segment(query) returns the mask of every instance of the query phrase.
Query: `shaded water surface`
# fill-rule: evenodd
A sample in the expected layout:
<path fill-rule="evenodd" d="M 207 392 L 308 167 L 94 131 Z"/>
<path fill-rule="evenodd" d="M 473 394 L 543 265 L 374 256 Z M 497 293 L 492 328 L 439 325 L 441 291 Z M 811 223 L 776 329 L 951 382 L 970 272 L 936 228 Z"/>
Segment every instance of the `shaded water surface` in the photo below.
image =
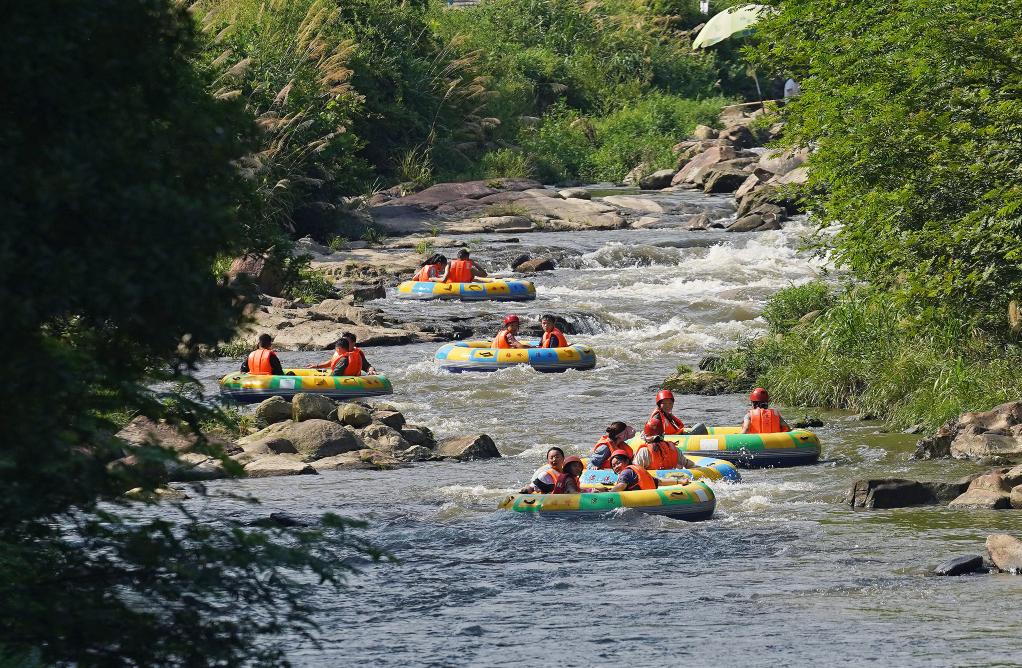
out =
<path fill-rule="evenodd" d="M 329 511 L 370 521 L 366 537 L 401 561 L 366 565 L 341 596 L 325 588 L 317 598 L 322 647 L 285 639 L 291 659 L 298 665 L 566 665 L 660 665 L 678 657 L 713 665 L 839 664 L 884 662 L 893 665 L 1017 665 L 1022 618 L 1013 597 L 1022 593 L 1022 577 L 992 576 L 941 579 L 926 575 L 936 563 L 954 554 L 979 552 L 990 531 L 1022 532 L 1022 514 L 927 508 L 853 513 L 841 500 L 852 480 L 872 476 L 950 478 L 975 470 L 971 464 L 909 461 L 915 437 L 881 433 L 878 426 L 843 414 L 823 414 L 824 463 L 812 467 L 748 471 L 739 485 L 717 485 L 718 508 L 713 520 L 692 524 L 625 511 L 597 521 L 527 517 L 495 511 L 500 498 L 525 483 L 550 444 L 581 454 L 589 449 L 608 422 L 619 418 L 639 427 L 649 413 L 656 384 L 677 366 L 763 330 L 759 312 L 773 291 L 817 276 L 821 265 L 796 251 L 803 227 L 793 222 L 783 232 L 737 235 L 665 229 L 523 235 L 513 248 L 485 235 L 470 238 L 475 256 L 498 271 L 521 251 L 558 256 L 559 269 L 537 276 L 539 300 L 522 305 L 377 302 L 392 317 L 514 311 L 535 320 L 543 312 L 565 313 L 581 333 L 570 340 L 594 345 L 600 360 L 595 371 L 544 375 L 520 368 L 486 375 L 439 373 L 431 361 L 438 344 L 371 349 L 368 357 L 395 382 L 394 405 L 441 436 L 478 432 L 490 433 L 506 456 L 501 460 L 466 463 L 430 463 L 388 472 L 330 472 L 317 476 L 217 482 L 211 489 L 256 494 L 264 505 L 255 509 L 222 499 L 192 502 L 197 508 L 243 518 L 281 510 L 308 519 Z M 687 422 L 738 423 L 745 408 L 744 396 L 679 397 L 676 412 Z M 208 364 L 203 373 L 210 385 L 237 362 L 228 360 Z M 307 363 L 326 354 L 284 353 L 285 365 Z"/>

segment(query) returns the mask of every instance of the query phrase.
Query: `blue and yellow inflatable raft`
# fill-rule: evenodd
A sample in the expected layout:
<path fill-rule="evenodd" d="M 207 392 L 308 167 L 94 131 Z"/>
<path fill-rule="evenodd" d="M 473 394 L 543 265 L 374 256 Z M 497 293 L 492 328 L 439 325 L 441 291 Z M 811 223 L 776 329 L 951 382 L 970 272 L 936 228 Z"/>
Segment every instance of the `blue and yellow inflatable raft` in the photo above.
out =
<path fill-rule="evenodd" d="M 275 395 L 289 398 L 299 393 L 312 393 L 321 394 L 332 399 L 350 399 L 393 394 L 391 382 L 384 376 L 378 375 L 352 376 L 331 376 L 326 370 L 310 369 L 284 369 L 294 375 L 256 375 L 238 372 L 226 375 L 219 382 L 221 395 L 240 403 L 257 403 Z"/>
<path fill-rule="evenodd" d="M 690 480 L 701 480 L 707 482 L 740 482 L 741 478 L 740 473 L 734 465 L 725 460 L 706 457 L 687 456 L 695 465 L 690 468 L 655 470 L 649 470 L 651 476 L 666 484 L 673 484 Z M 610 469 L 587 469 L 583 470 L 580 480 L 580 484 L 583 488 L 588 487 L 612 486 L 616 481 L 617 475 Z"/>
<path fill-rule="evenodd" d="M 493 280 L 464 283 L 444 283 L 425 281 L 406 281 L 398 284 L 396 298 L 422 300 L 445 299 L 471 301 L 527 301 L 536 299 L 536 287 L 531 281 L 494 279 Z"/>
<path fill-rule="evenodd" d="M 570 494 L 515 494 L 505 497 L 499 505 L 500 509 L 542 516 L 594 516 L 622 508 L 631 508 L 644 513 L 691 521 L 704 520 L 713 516 L 716 500 L 712 490 L 705 482 L 695 481 L 687 484 L 662 487 L 655 490 L 644 490 L 617 492 Z"/>
<path fill-rule="evenodd" d="M 814 433 L 803 429 L 796 429 L 789 432 L 762 434 L 742 434 L 739 426 L 711 427 L 708 435 L 694 435 L 682 434 L 665 436 L 666 440 L 673 442 L 685 456 L 699 456 L 723 459 L 742 467 L 780 467 L 810 464 L 817 462 L 821 452 L 820 441 Z M 641 442 L 641 437 L 636 437 L 628 442 L 635 449 Z"/>
<path fill-rule="evenodd" d="M 437 351 L 435 359 L 440 368 L 452 372 L 477 371 L 488 372 L 521 365 L 528 365 L 541 372 L 558 372 L 570 369 L 587 370 L 594 368 L 596 363 L 596 354 L 590 346 L 577 344 L 558 348 L 494 349 L 489 341 L 463 341 L 446 344 Z M 522 340 L 528 345 L 538 345 L 538 340 Z"/>

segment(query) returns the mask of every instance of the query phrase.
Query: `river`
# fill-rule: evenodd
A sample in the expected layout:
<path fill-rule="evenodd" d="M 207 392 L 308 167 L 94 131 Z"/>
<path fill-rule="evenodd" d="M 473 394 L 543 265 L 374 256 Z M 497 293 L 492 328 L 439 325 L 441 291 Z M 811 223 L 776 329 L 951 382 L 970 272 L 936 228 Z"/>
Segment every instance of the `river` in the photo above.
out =
<path fill-rule="evenodd" d="M 400 563 L 367 563 L 341 595 L 324 587 L 317 601 L 320 647 L 293 637 L 282 641 L 293 663 L 310 666 L 371 665 L 660 665 L 682 657 L 708 665 L 742 665 L 886 663 L 892 665 L 1021 665 L 1022 615 L 1010 600 L 1022 592 L 1022 578 L 1004 575 L 938 578 L 927 575 L 936 563 L 956 554 L 981 552 L 988 532 L 1022 533 L 1022 513 L 920 508 L 854 512 L 841 500 L 853 480 L 876 475 L 950 479 L 979 469 L 967 463 L 917 462 L 908 459 L 916 437 L 884 433 L 880 425 L 844 413 L 822 412 L 823 462 L 812 467 L 743 471 L 743 483 L 717 485 L 718 510 L 711 521 L 688 523 L 627 511 L 597 520 L 530 517 L 496 511 L 497 501 L 526 482 L 551 444 L 579 454 L 588 451 L 608 422 L 621 419 L 641 429 L 659 382 L 677 366 L 764 330 L 759 311 L 777 289 L 821 275 L 823 264 L 796 249 L 807 226 L 794 220 L 783 231 L 748 234 L 661 229 L 526 234 L 510 247 L 501 235 L 472 235 L 473 257 L 496 269 L 521 252 L 552 254 L 560 260 L 557 270 L 537 275 L 538 300 L 523 304 L 403 303 L 390 298 L 375 303 L 393 317 L 516 312 L 535 322 L 541 313 L 565 314 L 579 331 L 570 341 L 592 344 L 599 358 L 595 371 L 544 375 L 520 368 L 489 374 L 438 373 L 431 359 L 439 343 L 367 349 L 368 358 L 394 382 L 392 402 L 414 423 L 427 425 L 440 437 L 481 431 L 492 436 L 506 457 L 470 463 L 427 463 L 396 471 L 341 471 L 312 476 L 213 482 L 214 497 L 188 502 L 198 512 L 241 519 L 278 510 L 310 519 L 328 511 L 369 521 L 364 537 L 398 558 Z M 675 412 L 688 423 L 736 424 L 746 408 L 744 395 L 678 397 Z M 207 363 L 200 373 L 210 388 L 236 360 Z M 219 491 L 252 493 L 264 502 L 256 508 L 214 495 Z M 285 366 L 317 361 L 327 353 L 283 353 Z M 720 198 L 685 195 L 709 208 L 720 207 Z M 790 419 L 806 412 L 781 409 Z"/>

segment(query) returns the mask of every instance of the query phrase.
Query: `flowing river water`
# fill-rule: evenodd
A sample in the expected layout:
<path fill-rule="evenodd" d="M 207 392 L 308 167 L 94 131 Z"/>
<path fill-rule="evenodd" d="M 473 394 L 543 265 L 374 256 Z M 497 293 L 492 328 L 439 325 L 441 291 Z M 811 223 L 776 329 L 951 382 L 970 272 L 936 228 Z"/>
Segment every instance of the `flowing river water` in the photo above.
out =
<path fill-rule="evenodd" d="M 824 266 L 796 249 L 807 227 L 796 220 L 782 231 L 748 234 L 685 231 L 681 228 L 525 234 L 513 245 L 502 235 L 471 235 L 472 255 L 491 268 L 504 269 L 519 252 L 554 254 L 559 268 L 536 276 L 539 298 L 527 304 L 406 303 L 389 298 L 374 303 L 395 319 L 519 313 L 535 323 L 541 313 L 564 314 L 581 333 L 568 338 L 594 346 L 599 360 L 595 371 L 544 375 L 520 368 L 489 374 L 441 374 L 432 363 L 438 343 L 367 349 L 369 359 L 394 381 L 395 395 L 387 401 L 440 437 L 481 432 L 492 435 L 505 457 L 469 463 L 426 463 L 395 471 L 338 471 L 309 476 L 214 482 L 212 497 L 188 502 L 198 513 L 244 519 L 281 511 L 311 520 L 326 511 L 369 521 L 364 536 L 400 561 L 363 564 L 342 594 L 324 587 L 316 599 L 320 647 L 294 637 L 281 641 L 297 665 L 622 665 L 652 666 L 683 658 L 707 665 L 742 665 L 886 663 L 892 665 L 1021 665 L 1022 617 L 1013 597 L 1022 593 L 1022 578 L 1007 575 L 936 578 L 927 574 L 944 557 L 981 552 L 990 532 L 1022 533 L 1022 513 L 924 508 L 854 512 L 841 500 L 854 479 L 884 476 L 951 479 L 979 469 L 967 463 L 911 461 L 915 437 L 890 432 L 845 413 L 822 412 L 823 461 L 816 466 L 744 471 L 742 483 L 716 485 L 717 511 L 710 521 L 689 523 L 624 511 L 596 520 L 529 517 L 495 510 L 500 498 L 525 484 L 551 444 L 579 454 L 589 451 L 607 423 L 620 418 L 641 429 L 659 382 L 677 367 L 765 329 L 759 314 L 769 296 L 784 286 L 818 277 Z M 737 424 L 747 406 L 744 395 L 678 397 L 675 413 L 688 423 Z M 210 388 L 237 360 L 208 363 L 200 372 Z M 284 366 L 316 362 L 329 353 L 283 353 Z M 681 194 L 693 205 L 721 212 L 724 199 Z M 263 501 L 257 508 L 216 495 L 218 491 L 254 494 Z M 805 412 L 781 409 L 789 418 Z"/>

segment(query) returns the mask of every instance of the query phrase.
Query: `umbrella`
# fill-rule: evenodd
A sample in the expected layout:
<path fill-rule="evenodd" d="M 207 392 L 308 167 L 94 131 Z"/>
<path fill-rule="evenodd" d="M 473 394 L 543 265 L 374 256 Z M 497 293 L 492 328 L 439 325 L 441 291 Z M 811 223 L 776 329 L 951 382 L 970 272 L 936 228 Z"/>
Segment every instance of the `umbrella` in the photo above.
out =
<path fill-rule="evenodd" d="M 692 43 L 692 48 L 705 48 L 716 44 L 732 36 L 752 33 L 752 25 L 759 21 L 766 12 L 774 11 L 769 6 L 750 4 L 731 8 L 715 15 L 709 20 Z"/>

